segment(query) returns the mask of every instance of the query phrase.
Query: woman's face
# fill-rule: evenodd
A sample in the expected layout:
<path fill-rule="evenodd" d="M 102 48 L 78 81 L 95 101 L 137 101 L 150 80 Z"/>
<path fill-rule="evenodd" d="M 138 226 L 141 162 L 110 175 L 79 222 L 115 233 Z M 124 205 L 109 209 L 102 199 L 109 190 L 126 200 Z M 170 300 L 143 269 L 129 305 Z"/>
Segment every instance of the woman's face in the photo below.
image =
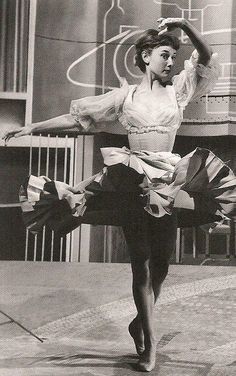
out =
<path fill-rule="evenodd" d="M 158 46 L 152 50 L 150 54 L 146 54 L 146 56 L 142 55 L 144 60 L 147 64 L 146 69 L 150 71 L 150 73 L 154 75 L 155 78 L 164 79 L 168 77 L 175 62 L 176 56 L 176 50 L 170 46 Z"/>

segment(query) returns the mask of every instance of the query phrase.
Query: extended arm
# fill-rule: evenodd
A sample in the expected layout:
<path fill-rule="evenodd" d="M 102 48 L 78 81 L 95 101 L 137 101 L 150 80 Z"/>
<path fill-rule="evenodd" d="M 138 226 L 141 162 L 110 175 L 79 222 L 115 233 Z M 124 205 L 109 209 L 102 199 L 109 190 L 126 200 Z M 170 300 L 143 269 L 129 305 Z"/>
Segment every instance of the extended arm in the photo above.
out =
<path fill-rule="evenodd" d="M 42 133 L 47 132 L 53 130 L 53 131 L 58 130 L 58 131 L 63 130 L 75 128 L 77 123 L 75 121 L 73 117 L 69 114 L 65 114 L 63 115 L 49 119 L 45 121 L 35 123 L 6 132 L 3 138 L 6 142 L 11 138 L 14 137 L 19 137 L 31 134 L 32 133 Z"/>
<path fill-rule="evenodd" d="M 61 130 L 70 129 L 76 126 L 76 124 L 78 125 L 70 114 L 65 114 L 63 115 L 49 119 L 45 121 L 34 123 L 30 125 L 29 126 L 30 129 L 32 133 L 35 132 L 40 132 L 54 130 Z"/>
<path fill-rule="evenodd" d="M 212 50 L 210 46 L 204 39 L 201 34 L 188 20 L 181 18 L 168 18 L 164 19 L 162 18 L 157 21 L 161 23 L 159 24 L 158 29 L 162 33 L 166 31 L 166 30 L 170 31 L 176 28 L 181 28 L 188 36 L 192 43 L 196 49 L 199 55 L 198 63 L 205 65 L 207 65 L 210 60 L 212 54 Z"/>

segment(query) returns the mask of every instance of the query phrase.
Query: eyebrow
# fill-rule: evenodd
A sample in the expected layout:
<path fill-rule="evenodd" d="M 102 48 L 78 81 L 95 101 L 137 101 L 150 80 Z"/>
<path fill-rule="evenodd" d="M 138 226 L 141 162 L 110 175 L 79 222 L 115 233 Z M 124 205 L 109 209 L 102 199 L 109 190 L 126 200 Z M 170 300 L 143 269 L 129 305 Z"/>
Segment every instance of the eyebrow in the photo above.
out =
<path fill-rule="evenodd" d="M 170 51 L 168 50 L 163 50 L 160 52 L 165 52 L 170 54 Z M 172 54 L 175 55 L 176 55 L 176 51 L 175 53 Z"/>

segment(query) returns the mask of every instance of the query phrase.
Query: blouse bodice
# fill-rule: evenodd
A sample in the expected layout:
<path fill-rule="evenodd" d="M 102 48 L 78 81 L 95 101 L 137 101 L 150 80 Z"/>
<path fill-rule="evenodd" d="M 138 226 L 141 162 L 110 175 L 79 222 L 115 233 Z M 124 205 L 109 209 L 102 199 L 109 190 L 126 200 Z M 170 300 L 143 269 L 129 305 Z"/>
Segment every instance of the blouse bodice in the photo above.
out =
<path fill-rule="evenodd" d="M 159 91 L 160 95 L 155 107 L 152 111 L 148 111 L 145 105 L 143 107 L 140 103 L 135 103 L 133 98 L 138 85 L 129 86 L 129 91 L 126 97 L 120 114 L 118 117 L 120 122 L 127 131 L 128 133 L 129 144 L 131 150 L 140 150 L 163 151 L 167 152 L 172 150 L 174 143 L 177 129 L 180 125 L 182 119 L 182 115 L 177 104 L 175 93 L 173 86 L 169 86 L 161 87 Z"/>
<path fill-rule="evenodd" d="M 121 123 L 129 138 L 130 146 L 132 150 L 171 151 L 173 147 L 175 136 L 183 118 L 183 112 L 188 103 L 210 92 L 214 87 L 219 74 L 219 67 L 217 54 L 213 54 L 207 67 L 198 63 L 198 54 L 196 49 L 192 54 L 189 60 L 185 61 L 183 70 L 172 78 L 172 84 L 161 87 L 159 98 L 154 109 L 150 111 L 141 105 L 136 103 L 133 99 L 137 85 L 129 85 L 124 78 L 121 87 L 102 95 L 87 97 L 72 101 L 70 112 L 79 126 L 86 131 L 105 131 L 109 125 L 117 120 Z"/>

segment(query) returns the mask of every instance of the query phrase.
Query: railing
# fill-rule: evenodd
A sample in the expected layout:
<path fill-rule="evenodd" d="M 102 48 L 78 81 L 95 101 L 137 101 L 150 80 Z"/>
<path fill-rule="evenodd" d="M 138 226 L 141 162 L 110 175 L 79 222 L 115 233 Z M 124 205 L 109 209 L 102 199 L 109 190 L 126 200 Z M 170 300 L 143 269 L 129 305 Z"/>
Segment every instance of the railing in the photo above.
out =
<path fill-rule="evenodd" d="M 40 134 L 39 136 L 31 135 L 16 139 L 11 139 L 8 144 L 8 147 L 19 148 L 27 148 L 28 152 L 28 175 L 32 174 L 38 176 L 42 175 L 54 180 L 59 180 L 72 185 L 92 175 L 93 149 L 93 135 L 74 135 L 70 136 L 66 135 L 49 135 L 44 136 Z M 35 235 L 26 230 L 25 241 L 25 260 L 40 261 L 89 261 L 90 229 L 90 225 L 83 225 L 71 233 L 61 238 L 58 235 L 44 227 L 41 233 Z M 0 204 L 1 207 L 18 207 L 21 205 L 17 202 L 6 204 Z M 0 146 L 4 146 L 2 142 Z"/>
<path fill-rule="evenodd" d="M 71 185 L 74 183 L 74 139 L 70 139 L 67 135 L 63 138 L 56 136 L 54 138 L 49 135 L 43 138 L 40 134 L 38 137 L 30 135 L 29 156 L 29 175 L 33 174 L 37 176 L 43 175 L 54 179 L 55 180 L 61 180 Z M 55 258 L 59 261 L 70 261 L 71 253 L 71 234 L 60 238 L 59 245 L 55 246 L 56 238 L 54 231 L 49 231 L 48 237 L 49 237 L 48 241 L 50 245 L 50 261 L 54 261 Z M 31 235 L 27 229 L 26 232 L 25 255 L 25 260 L 28 260 L 29 250 L 30 238 L 34 237 L 33 256 L 33 261 L 37 261 L 38 257 L 41 261 L 45 261 L 46 235 L 46 229 L 44 225 L 42 234 Z M 63 164 L 61 167 L 62 176 L 58 177 L 59 173 L 59 165 L 58 167 L 59 155 L 61 150 L 64 152 Z M 37 164 L 34 168 L 33 164 L 34 154 L 36 154 Z M 53 158 L 53 162 L 51 170 L 49 175 L 50 160 Z M 46 152 L 44 156 L 44 148 Z M 57 254 L 59 250 L 59 256 Z"/>

